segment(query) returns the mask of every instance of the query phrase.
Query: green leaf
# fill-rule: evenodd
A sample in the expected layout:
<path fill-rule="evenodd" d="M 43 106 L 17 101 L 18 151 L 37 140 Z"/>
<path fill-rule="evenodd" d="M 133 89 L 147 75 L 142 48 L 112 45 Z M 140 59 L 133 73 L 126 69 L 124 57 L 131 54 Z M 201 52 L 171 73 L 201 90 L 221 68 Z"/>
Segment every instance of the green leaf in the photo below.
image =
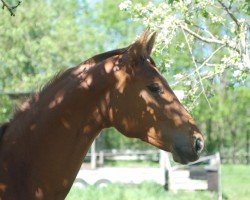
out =
<path fill-rule="evenodd" d="M 209 13 L 204 9 L 202 9 L 201 12 L 202 16 L 207 19 L 209 15 Z"/>
<path fill-rule="evenodd" d="M 177 2 L 179 2 L 179 0 L 168 0 L 169 5 L 170 4 L 172 4 L 176 1 Z"/>

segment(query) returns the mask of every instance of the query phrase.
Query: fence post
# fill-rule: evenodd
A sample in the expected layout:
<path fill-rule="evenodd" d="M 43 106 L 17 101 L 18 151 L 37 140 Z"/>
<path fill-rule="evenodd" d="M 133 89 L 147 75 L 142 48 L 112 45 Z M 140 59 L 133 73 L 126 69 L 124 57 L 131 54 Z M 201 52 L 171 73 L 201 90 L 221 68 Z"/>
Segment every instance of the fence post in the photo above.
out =
<path fill-rule="evenodd" d="M 96 169 L 96 147 L 95 149 L 96 140 L 94 140 L 91 146 L 91 169 Z"/>
<path fill-rule="evenodd" d="M 221 162 L 220 153 L 218 152 L 217 151 L 216 155 L 218 162 L 218 200 L 222 200 L 222 190 L 221 175 Z"/>
<path fill-rule="evenodd" d="M 104 163 L 104 153 L 105 152 L 101 151 L 99 153 L 99 166 L 103 167 Z"/>

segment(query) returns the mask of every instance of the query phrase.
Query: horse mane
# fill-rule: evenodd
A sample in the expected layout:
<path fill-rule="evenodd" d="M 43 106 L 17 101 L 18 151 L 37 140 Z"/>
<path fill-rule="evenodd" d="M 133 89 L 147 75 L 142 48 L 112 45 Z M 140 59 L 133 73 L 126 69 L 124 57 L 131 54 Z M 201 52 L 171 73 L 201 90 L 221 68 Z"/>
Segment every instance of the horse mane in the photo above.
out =
<path fill-rule="evenodd" d="M 0 126 L 0 142 L 1 140 L 3 136 L 3 135 L 8 127 L 9 127 L 9 122 L 7 122 L 1 125 Z"/>
<path fill-rule="evenodd" d="M 119 55 L 125 52 L 130 47 L 125 47 L 127 48 L 123 48 L 110 51 L 106 52 L 96 55 L 89 59 L 88 59 L 79 65 L 85 64 L 89 64 L 91 65 L 96 64 L 106 59 L 116 55 Z"/>
<path fill-rule="evenodd" d="M 123 53 L 128 49 L 126 48 L 120 48 L 122 49 L 118 49 L 102 53 L 94 56 L 86 60 L 78 65 L 79 66 L 86 65 L 93 66 L 113 56 L 122 54 Z M 70 73 L 72 68 L 67 68 L 69 69 L 63 70 L 58 73 L 49 81 L 42 87 L 38 93 L 42 93 L 43 92 L 52 85 L 56 83 L 58 81 L 62 79 Z"/>
<path fill-rule="evenodd" d="M 29 106 L 31 106 L 35 104 L 37 98 L 39 95 L 43 95 L 50 86 L 55 84 L 67 76 L 71 73 L 72 68 L 68 68 L 65 70 L 63 70 L 58 73 L 40 89 L 39 90 L 39 91 L 33 94 L 32 94 L 23 101 L 20 105 L 16 107 L 13 118 L 14 119 L 20 114 L 24 112 L 26 109 L 25 110 L 22 106 L 24 103 L 25 102 L 29 104 Z M 77 67 L 84 65 L 93 66 L 113 56 L 122 54 L 123 53 L 129 48 L 127 47 L 125 48 L 123 48 L 110 51 L 99 54 L 92 57 L 77 65 Z"/>

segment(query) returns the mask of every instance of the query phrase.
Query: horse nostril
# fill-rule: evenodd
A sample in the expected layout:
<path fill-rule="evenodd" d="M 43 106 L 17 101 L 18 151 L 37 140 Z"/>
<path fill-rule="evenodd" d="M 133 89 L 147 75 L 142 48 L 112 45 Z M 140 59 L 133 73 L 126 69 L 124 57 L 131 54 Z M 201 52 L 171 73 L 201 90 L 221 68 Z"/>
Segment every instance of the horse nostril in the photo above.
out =
<path fill-rule="evenodd" d="M 199 138 L 197 139 L 196 139 L 194 147 L 195 147 L 196 154 L 197 153 L 201 153 L 202 150 L 204 146 L 204 142 Z"/>

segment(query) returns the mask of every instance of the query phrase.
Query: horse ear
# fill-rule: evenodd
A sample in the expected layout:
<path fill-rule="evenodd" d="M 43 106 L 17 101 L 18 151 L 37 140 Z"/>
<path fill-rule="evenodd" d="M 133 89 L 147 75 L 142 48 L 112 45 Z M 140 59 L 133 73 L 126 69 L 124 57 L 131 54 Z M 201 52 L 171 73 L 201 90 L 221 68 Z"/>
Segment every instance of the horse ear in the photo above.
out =
<path fill-rule="evenodd" d="M 147 54 L 150 55 L 152 51 L 155 41 L 157 34 L 158 33 L 154 32 L 148 41 L 146 46 Z"/>
<path fill-rule="evenodd" d="M 146 57 L 150 56 L 155 40 L 156 36 L 156 32 L 153 33 L 149 40 L 148 39 L 148 38 L 150 34 L 150 30 L 148 28 L 132 45 L 131 44 L 128 50 L 132 57 L 135 58 L 139 58 L 141 56 Z"/>

